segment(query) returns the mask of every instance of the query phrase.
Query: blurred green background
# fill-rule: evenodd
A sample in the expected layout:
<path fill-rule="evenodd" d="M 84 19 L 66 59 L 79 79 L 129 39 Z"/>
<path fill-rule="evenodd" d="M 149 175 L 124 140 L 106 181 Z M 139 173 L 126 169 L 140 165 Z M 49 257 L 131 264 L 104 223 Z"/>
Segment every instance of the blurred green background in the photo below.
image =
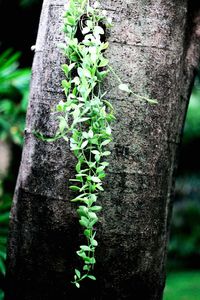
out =
<path fill-rule="evenodd" d="M 8 230 L 9 213 L 19 166 L 23 141 L 23 132 L 25 124 L 25 116 L 28 100 L 30 77 L 30 72 L 33 56 L 31 46 L 35 44 L 42 1 L 43 0 L 0 0 L 0 154 L 0 265 L 0 300 L 3 300 L 3 298 L 6 252 L 6 245 Z M 164 300 L 200 300 L 200 162 L 199 158 L 200 148 L 200 72 L 197 72 L 186 118 L 182 146 L 179 155 L 179 165 L 177 173 L 172 221 L 169 248 L 167 268 L 167 284 L 165 289 Z"/>

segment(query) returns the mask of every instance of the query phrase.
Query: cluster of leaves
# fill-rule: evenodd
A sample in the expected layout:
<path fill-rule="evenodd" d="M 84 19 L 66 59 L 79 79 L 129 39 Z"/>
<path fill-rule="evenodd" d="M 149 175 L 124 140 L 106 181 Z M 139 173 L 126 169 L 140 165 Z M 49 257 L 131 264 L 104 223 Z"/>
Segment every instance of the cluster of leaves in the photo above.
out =
<path fill-rule="evenodd" d="M 68 60 L 68 64 L 63 64 L 62 69 L 66 78 L 62 82 L 62 86 L 66 97 L 66 101 L 61 101 L 57 106 L 57 111 L 62 112 L 64 116 L 59 116 L 59 130 L 57 137 L 61 136 L 68 141 L 68 133 L 71 132 L 70 147 L 77 159 L 75 179 L 70 180 L 76 185 L 71 185 L 70 189 L 77 192 L 77 197 L 71 200 L 73 202 L 78 202 L 79 206 L 77 212 L 80 218 L 79 222 L 83 229 L 83 233 L 86 239 L 86 244 L 80 246 L 77 254 L 84 262 L 82 271 L 75 268 L 74 283 L 79 289 L 80 283 L 84 278 L 96 279 L 91 273 L 95 263 L 95 249 L 99 243 L 95 240 L 96 232 L 94 227 L 98 220 L 97 212 L 101 211 L 102 207 L 96 204 L 99 191 L 103 191 L 102 181 L 106 175 L 105 170 L 109 163 L 104 160 L 111 153 L 104 148 L 112 141 L 110 122 L 115 119 L 112 106 L 101 92 L 101 83 L 110 71 L 107 69 L 108 61 L 104 56 L 104 52 L 109 46 L 108 42 L 103 42 L 104 30 L 104 26 L 110 26 L 110 19 L 106 18 L 106 14 L 98 8 L 98 3 L 95 3 L 95 8 L 91 7 L 87 1 L 75 0 L 69 2 L 64 15 L 64 28 L 66 44 L 60 45 Z"/>
<path fill-rule="evenodd" d="M 18 69 L 19 64 L 18 60 L 21 54 L 17 53 L 12 54 L 12 50 L 10 48 L 0 55 L 0 139 L 3 140 L 9 139 L 16 144 L 21 145 L 23 141 L 23 134 L 25 123 L 25 115 L 27 106 L 27 102 L 29 90 L 30 73 L 30 69 Z"/>

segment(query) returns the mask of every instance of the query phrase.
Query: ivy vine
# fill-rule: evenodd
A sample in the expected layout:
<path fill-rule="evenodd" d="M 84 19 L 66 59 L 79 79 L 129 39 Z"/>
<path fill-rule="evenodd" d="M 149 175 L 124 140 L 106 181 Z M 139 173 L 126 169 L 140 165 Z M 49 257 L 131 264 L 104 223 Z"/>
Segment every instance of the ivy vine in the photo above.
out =
<path fill-rule="evenodd" d="M 40 134 L 36 135 L 44 140 L 51 141 L 62 137 L 68 142 L 70 142 L 70 149 L 78 160 L 75 167 L 76 173 L 75 177 L 69 180 L 73 183 L 69 188 L 78 195 L 70 201 L 78 203 L 77 213 L 79 217 L 79 222 L 83 229 L 83 233 L 86 241 L 84 245 L 80 245 L 80 249 L 76 252 L 83 262 L 82 269 L 75 269 L 74 279 L 72 282 L 78 288 L 80 288 L 80 283 L 83 279 L 88 278 L 92 280 L 97 280 L 92 273 L 96 262 L 95 257 L 95 250 L 98 245 L 96 238 L 96 232 L 95 225 L 98 221 L 98 217 L 97 213 L 101 211 L 102 207 L 96 204 L 98 198 L 99 192 L 104 191 L 102 181 L 106 175 L 105 170 L 109 164 L 105 159 L 112 153 L 106 148 L 112 140 L 111 122 L 115 120 L 113 105 L 106 98 L 106 92 L 103 93 L 101 87 L 103 81 L 111 71 L 119 82 L 119 89 L 151 103 L 157 103 L 156 100 L 135 94 L 128 85 L 123 83 L 119 77 L 114 71 L 109 64 L 109 60 L 105 57 L 105 52 L 108 48 L 109 44 L 105 39 L 105 29 L 112 26 L 112 22 L 111 18 L 107 16 L 107 12 L 101 9 L 99 2 L 95 2 L 92 7 L 89 0 L 70 0 L 65 7 L 63 31 L 65 35 L 65 43 L 59 45 L 67 59 L 68 63 L 61 66 L 66 78 L 62 82 L 62 86 L 66 97 L 66 101 L 60 101 L 56 108 L 57 112 L 63 113 L 59 117 L 59 128 L 54 138 L 46 138 Z"/>
<path fill-rule="evenodd" d="M 113 108 L 109 101 L 105 98 L 106 94 L 101 92 L 101 83 L 108 74 L 108 60 L 104 55 L 105 50 L 109 47 L 108 42 L 104 41 L 105 31 L 105 27 L 111 26 L 111 19 L 106 17 L 106 12 L 101 10 L 97 1 L 93 7 L 89 5 L 89 1 L 75 0 L 71 0 L 66 8 L 64 16 L 64 22 L 65 44 L 61 46 L 68 60 L 68 64 L 63 64 L 62 69 L 66 78 L 62 81 L 62 85 L 66 98 L 65 102 L 61 101 L 57 106 L 57 112 L 65 112 L 65 116 L 60 116 L 59 129 L 59 135 L 63 135 L 66 140 L 69 140 L 65 133 L 71 133 L 70 144 L 70 148 L 77 159 L 75 178 L 69 180 L 75 184 L 68 187 L 73 191 L 78 192 L 78 196 L 70 201 L 79 203 L 77 211 L 86 241 L 76 253 L 83 261 L 83 270 L 75 269 L 74 283 L 79 289 L 81 280 L 88 278 L 95 281 L 96 279 L 92 272 L 95 262 L 95 250 L 98 244 L 96 237 L 96 231 L 94 227 L 98 220 L 97 212 L 101 211 L 102 207 L 96 204 L 99 191 L 103 191 L 102 181 L 106 175 L 105 168 L 109 165 L 104 159 L 111 154 L 106 148 L 112 139 L 110 123 L 115 119 L 113 112 Z"/>

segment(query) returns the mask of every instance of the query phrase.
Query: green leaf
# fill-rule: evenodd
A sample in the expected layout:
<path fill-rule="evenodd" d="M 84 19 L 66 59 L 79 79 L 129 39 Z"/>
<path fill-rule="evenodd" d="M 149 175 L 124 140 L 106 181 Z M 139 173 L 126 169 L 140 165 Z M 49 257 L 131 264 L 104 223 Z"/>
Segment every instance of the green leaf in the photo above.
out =
<path fill-rule="evenodd" d="M 105 168 L 105 166 L 101 166 L 97 168 L 96 171 L 97 174 L 101 173 Z"/>
<path fill-rule="evenodd" d="M 101 50 L 105 50 L 109 47 L 109 43 L 107 41 L 106 43 L 102 43 L 100 47 L 101 47 Z"/>
<path fill-rule="evenodd" d="M 101 165 L 106 167 L 110 165 L 109 164 L 108 162 L 101 162 Z"/>
<path fill-rule="evenodd" d="M 84 227 L 88 227 L 89 223 L 89 221 L 86 217 L 82 216 L 81 219 L 80 221 L 79 219 L 79 223 Z"/>
<path fill-rule="evenodd" d="M 88 214 L 89 214 L 90 219 L 98 219 L 97 215 L 93 212 L 89 212 Z"/>
<path fill-rule="evenodd" d="M 91 251 L 91 248 L 89 246 L 83 245 L 79 247 L 81 248 L 81 249 L 85 251 Z"/>
<path fill-rule="evenodd" d="M 90 270 L 90 266 L 88 265 L 84 265 L 83 270 L 88 271 Z"/>
<path fill-rule="evenodd" d="M 104 32 L 103 28 L 99 26 L 95 26 L 94 29 L 94 34 L 98 34 L 103 35 L 104 33 Z"/>
<path fill-rule="evenodd" d="M 79 191 L 80 189 L 80 187 L 76 186 L 69 186 L 70 189 L 74 191 Z"/>
<path fill-rule="evenodd" d="M 76 269 L 75 268 L 75 272 L 78 278 L 80 279 L 81 275 L 80 271 Z"/>
<path fill-rule="evenodd" d="M 91 78 L 91 74 L 89 70 L 85 69 L 83 69 L 83 75 L 89 78 Z"/>
<path fill-rule="evenodd" d="M 95 156 L 95 161 L 98 162 L 100 161 L 100 156 L 101 155 L 97 154 Z"/>
<path fill-rule="evenodd" d="M 91 245 L 95 247 L 98 246 L 98 242 L 94 239 L 91 239 Z"/>
<path fill-rule="evenodd" d="M 101 146 L 104 146 L 110 143 L 111 142 L 110 138 L 108 141 L 108 139 L 104 141 L 101 143 Z"/>
<path fill-rule="evenodd" d="M 91 180 L 96 183 L 100 183 L 101 181 L 98 177 L 94 176 L 93 177 L 92 175 Z"/>
<path fill-rule="evenodd" d="M 88 217 L 88 208 L 84 206 L 79 206 L 79 209 L 78 207 L 77 211 L 80 217 L 81 216 Z"/>
<path fill-rule="evenodd" d="M 111 135 L 111 127 L 109 126 L 107 126 L 106 131 L 107 134 L 110 135 Z"/>
<path fill-rule="evenodd" d="M 91 233 L 91 230 L 89 229 L 85 229 L 84 231 L 84 235 L 87 237 L 89 237 Z"/>
<path fill-rule="evenodd" d="M 102 153 L 102 156 L 108 156 L 112 153 L 110 151 L 106 151 Z"/>
<path fill-rule="evenodd" d="M 75 25 L 76 24 L 76 20 L 74 16 L 68 16 L 67 19 L 67 23 L 70 25 Z"/>
<path fill-rule="evenodd" d="M 76 287 L 79 288 L 80 288 L 80 284 L 77 282 L 75 282 Z"/>
<path fill-rule="evenodd" d="M 87 145 L 88 144 L 88 140 L 86 140 L 82 143 L 81 148 L 82 149 L 84 149 Z"/>
<path fill-rule="evenodd" d="M 99 67 L 106 67 L 104 66 L 108 65 L 109 61 L 108 59 L 104 58 L 102 58 L 99 64 Z"/>
<path fill-rule="evenodd" d="M 127 84 L 120 84 L 118 87 L 120 90 L 130 93 L 131 91 L 128 86 Z"/>
<path fill-rule="evenodd" d="M 102 207 L 100 206 L 92 206 L 91 208 L 90 206 L 90 211 L 97 212 L 101 211 L 102 209 Z"/>
<path fill-rule="evenodd" d="M 88 137 L 91 138 L 93 138 L 94 134 L 92 130 L 90 129 L 88 133 Z"/>
<path fill-rule="evenodd" d="M 91 152 L 94 154 L 99 154 L 101 153 L 97 150 L 92 150 Z"/>
<path fill-rule="evenodd" d="M 69 70 L 69 68 L 67 64 L 63 64 L 61 67 L 64 72 L 66 76 L 68 76 Z"/>
<path fill-rule="evenodd" d="M 81 162 L 79 160 L 78 163 L 77 163 L 75 168 L 77 173 L 79 173 L 81 169 Z"/>
<path fill-rule="evenodd" d="M 79 123 L 84 122 L 90 119 L 89 117 L 85 117 L 80 119 L 75 123 Z"/>
<path fill-rule="evenodd" d="M 88 275 L 86 276 L 92 280 L 96 280 L 96 277 L 92 275 Z"/>
<path fill-rule="evenodd" d="M 71 85 L 71 83 L 66 80 L 62 80 L 62 84 L 63 88 L 68 89 L 66 90 L 70 89 Z"/>
<path fill-rule="evenodd" d="M 58 116 L 59 122 L 59 127 L 60 133 L 64 133 L 63 132 L 67 127 L 68 129 L 68 125 L 67 122 L 65 118 L 61 116 Z"/>
<path fill-rule="evenodd" d="M 77 255 L 83 258 L 84 259 L 87 257 L 85 252 L 82 250 L 78 250 L 80 251 L 76 251 Z"/>
<path fill-rule="evenodd" d="M 103 187 L 99 184 L 98 183 L 97 187 L 100 191 L 104 191 Z"/>
<path fill-rule="evenodd" d="M 114 109 L 112 105 L 109 101 L 105 100 L 102 101 L 108 106 L 106 107 L 109 107 L 113 112 Z"/>

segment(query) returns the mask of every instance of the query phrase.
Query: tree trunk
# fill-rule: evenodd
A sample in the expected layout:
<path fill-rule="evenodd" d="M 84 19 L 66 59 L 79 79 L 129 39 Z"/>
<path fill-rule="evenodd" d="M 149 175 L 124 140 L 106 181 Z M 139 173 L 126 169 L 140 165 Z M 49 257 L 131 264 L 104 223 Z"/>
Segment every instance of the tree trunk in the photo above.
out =
<path fill-rule="evenodd" d="M 75 253 L 83 239 L 75 210 L 77 205 L 70 203 L 71 193 L 68 188 L 68 180 L 73 177 L 75 160 L 66 142 L 61 140 L 52 143 L 44 142 L 36 138 L 32 132 L 36 130 L 50 136 L 54 135 L 57 125 L 52 109 L 58 101 L 64 98 L 60 83 L 63 76 L 60 66 L 64 59 L 57 46 L 58 42 L 63 41 L 63 35 L 60 29 L 61 25 L 64 0 L 44 0 L 34 60 L 30 102 L 28 110 L 23 155 L 11 215 L 8 255 L 7 285 L 6 300 L 24 300 L 75 299 L 79 297 L 83 299 L 110 299 L 161 300 L 165 281 L 166 246 L 168 238 L 170 211 L 170 202 L 177 150 L 180 143 L 182 129 L 195 69 L 198 65 L 200 49 L 199 44 L 200 31 L 199 27 L 198 9 L 190 0 L 102 0 L 102 5 L 114 19 L 114 25 L 107 37 L 111 47 L 107 53 L 112 66 L 123 81 L 129 84 L 135 92 L 158 100 L 158 105 L 151 105 L 134 97 L 118 91 L 115 79 L 110 75 L 103 86 L 108 92 L 108 96 L 116 110 L 117 120 L 113 126 L 112 154 L 105 184 L 105 191 L 101 195 L 100 202 L 103 208 L 97 230 L 97 237 L 99 244 L 96 256 L 97 263 L 95 270 L 97 281 L 85 282 L 79 291 L 70 282 L 73 277 L 74 268 L 80 263 Z"/>

